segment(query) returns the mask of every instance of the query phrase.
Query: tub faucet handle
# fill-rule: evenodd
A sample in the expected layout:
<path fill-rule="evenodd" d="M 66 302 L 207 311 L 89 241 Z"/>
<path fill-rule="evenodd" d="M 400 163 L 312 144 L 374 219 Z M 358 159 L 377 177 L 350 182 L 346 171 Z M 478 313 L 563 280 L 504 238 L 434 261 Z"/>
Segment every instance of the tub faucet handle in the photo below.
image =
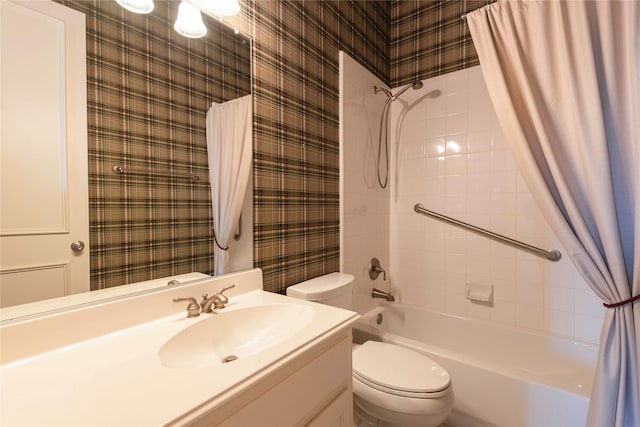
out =
<path fill-rule="evenodd" d="M 369 264 L 369 276 L 372 280 L 376 280 L 380 273 L 384 274 L 383 275 L 383 280 L 386 281 L 386 272 L 381 266 L 379 260 L 375 257 L 373 258 L 372 258 Z"/>

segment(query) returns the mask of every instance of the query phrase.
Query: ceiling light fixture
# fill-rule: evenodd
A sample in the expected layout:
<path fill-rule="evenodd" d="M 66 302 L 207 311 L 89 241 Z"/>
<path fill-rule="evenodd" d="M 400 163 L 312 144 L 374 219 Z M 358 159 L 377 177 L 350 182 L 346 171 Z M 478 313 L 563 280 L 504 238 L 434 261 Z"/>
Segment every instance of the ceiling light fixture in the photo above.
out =
<path fill-rule="evenodd" d="M 240 5 L 238 0 L 189 0 L 192 4 L 202 11 L 206 13 L 221 16 L 230 16 L 238 14 L 240 10 Z"/>
<path fill-rule="evenodd" d="M 207 30 L 202 18 L 201 11 L 209 15 L 214 15 L 219 17 L 237 15 L 240 10 L 240 5 L 238 0 L 182 0 L 179 5 L 178 10 L 178 15 L 173 28 L 180 34 L 189 38 L 199 38 L 206 35 Z M 153 0 L 114 0 L 122 7 L 131 12 L 141 14 L 147 14 L 154 10 L 154 4 Z M 236 34 L 240 33 L 236 28 Z"/>
<path fill-rule="evenodd" d="M 129 11 L 140 14 L 147 14 L 151 12 L 154 8 L 154 4 L 153 0 L 116 0 L 117 3 L 124 8 Z"/>
<path fill-rule="evenodd" d="M 177 18 L 174 25 L 174 29 L 180 34 L 189 38 L 199 38 L 207 34 L 207 29 L 202 19 L 200 11 L 193 5 L 185 0 L 182 0 L 179 6 Z"/>

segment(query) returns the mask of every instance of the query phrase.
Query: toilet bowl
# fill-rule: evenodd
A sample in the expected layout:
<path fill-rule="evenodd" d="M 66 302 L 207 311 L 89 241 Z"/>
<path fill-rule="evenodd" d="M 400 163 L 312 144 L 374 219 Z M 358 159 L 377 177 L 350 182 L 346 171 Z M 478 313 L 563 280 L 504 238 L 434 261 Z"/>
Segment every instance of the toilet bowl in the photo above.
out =
<path fill-rule="evenodd" d="M 360 427 L 368 426 L 385 427 L 435 427 L 445 420 L 452 408 L 454 399 L 451 382 L 447 371 L 428 357 L 410 349 L 393 344 L 374 341 L 367 341 L 360 345 L 354 344 L 352 356 L 353 370 L 354 416 L 356 425 Z M 287 290 L 287 296 L 313 301 L 347 309 L 351 309 L 352 295 L 351 289 L 354 276 L 343 273 L 333 273 L 290 286 Z"/>
<path fill-rule="evenodd" d="M 445 420 L 451 410 L 453 403 L 453 393 L 448 373 L 439 365 L 427 357 L 414 351 L 397 345 L 373 341 L 368 341 L 359 346 L 354 346 L 353 355 L 353 378 L 354 402 L 357 414 L 366 414 L 363 418 L 371 423 L 370 418 L 381 421 L 377 426 L 420 426 L 425 427 L 436 426 Z"/>

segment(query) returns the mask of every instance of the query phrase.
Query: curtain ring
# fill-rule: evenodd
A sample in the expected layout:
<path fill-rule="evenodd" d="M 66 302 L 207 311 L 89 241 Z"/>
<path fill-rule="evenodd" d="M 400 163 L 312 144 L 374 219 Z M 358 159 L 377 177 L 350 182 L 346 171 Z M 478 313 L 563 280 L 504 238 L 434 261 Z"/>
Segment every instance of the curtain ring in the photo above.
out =
<path fill-rule="evenodd" d="M 637 301 L 635 300 L 640 300 L 640 294 L 625 300 L 619 302 L 613 303 L 607 304 L 609 303 L 603 303 L 603 306 L 607 308 L 614 308 L 628 304 Z"/>
<path fill-rule="evenodd" d="M 229 250 L 228 249 L 228 245 L 227 247 L 222 247 L 219 243 L 216 237 L 215 228 L 212 228 L 214 241 L 217 247 L 222 250 L 225 251 Z"/>

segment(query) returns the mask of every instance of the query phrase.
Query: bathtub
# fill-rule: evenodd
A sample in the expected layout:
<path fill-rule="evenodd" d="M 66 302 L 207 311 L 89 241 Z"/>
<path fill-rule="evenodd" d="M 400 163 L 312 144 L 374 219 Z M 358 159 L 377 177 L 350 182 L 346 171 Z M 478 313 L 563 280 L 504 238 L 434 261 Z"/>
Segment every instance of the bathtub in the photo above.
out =
<path fill-rule="evenodd" d="M 430 357 L 446 369 L 451 376 L 455 398 L 454 408 L 445 423 L 449 427 L 486 427 L 490 426 L 511 427 L 584 427 L 585 423 L 598 349 L 596 345 L 564 339 L 488 322 L 459 317 L 395 303 L 381 306 L 365 314 L 354 326 L 354 342 L 359 343 L 369 340 L 389 342 L 411 348 Z"/>

